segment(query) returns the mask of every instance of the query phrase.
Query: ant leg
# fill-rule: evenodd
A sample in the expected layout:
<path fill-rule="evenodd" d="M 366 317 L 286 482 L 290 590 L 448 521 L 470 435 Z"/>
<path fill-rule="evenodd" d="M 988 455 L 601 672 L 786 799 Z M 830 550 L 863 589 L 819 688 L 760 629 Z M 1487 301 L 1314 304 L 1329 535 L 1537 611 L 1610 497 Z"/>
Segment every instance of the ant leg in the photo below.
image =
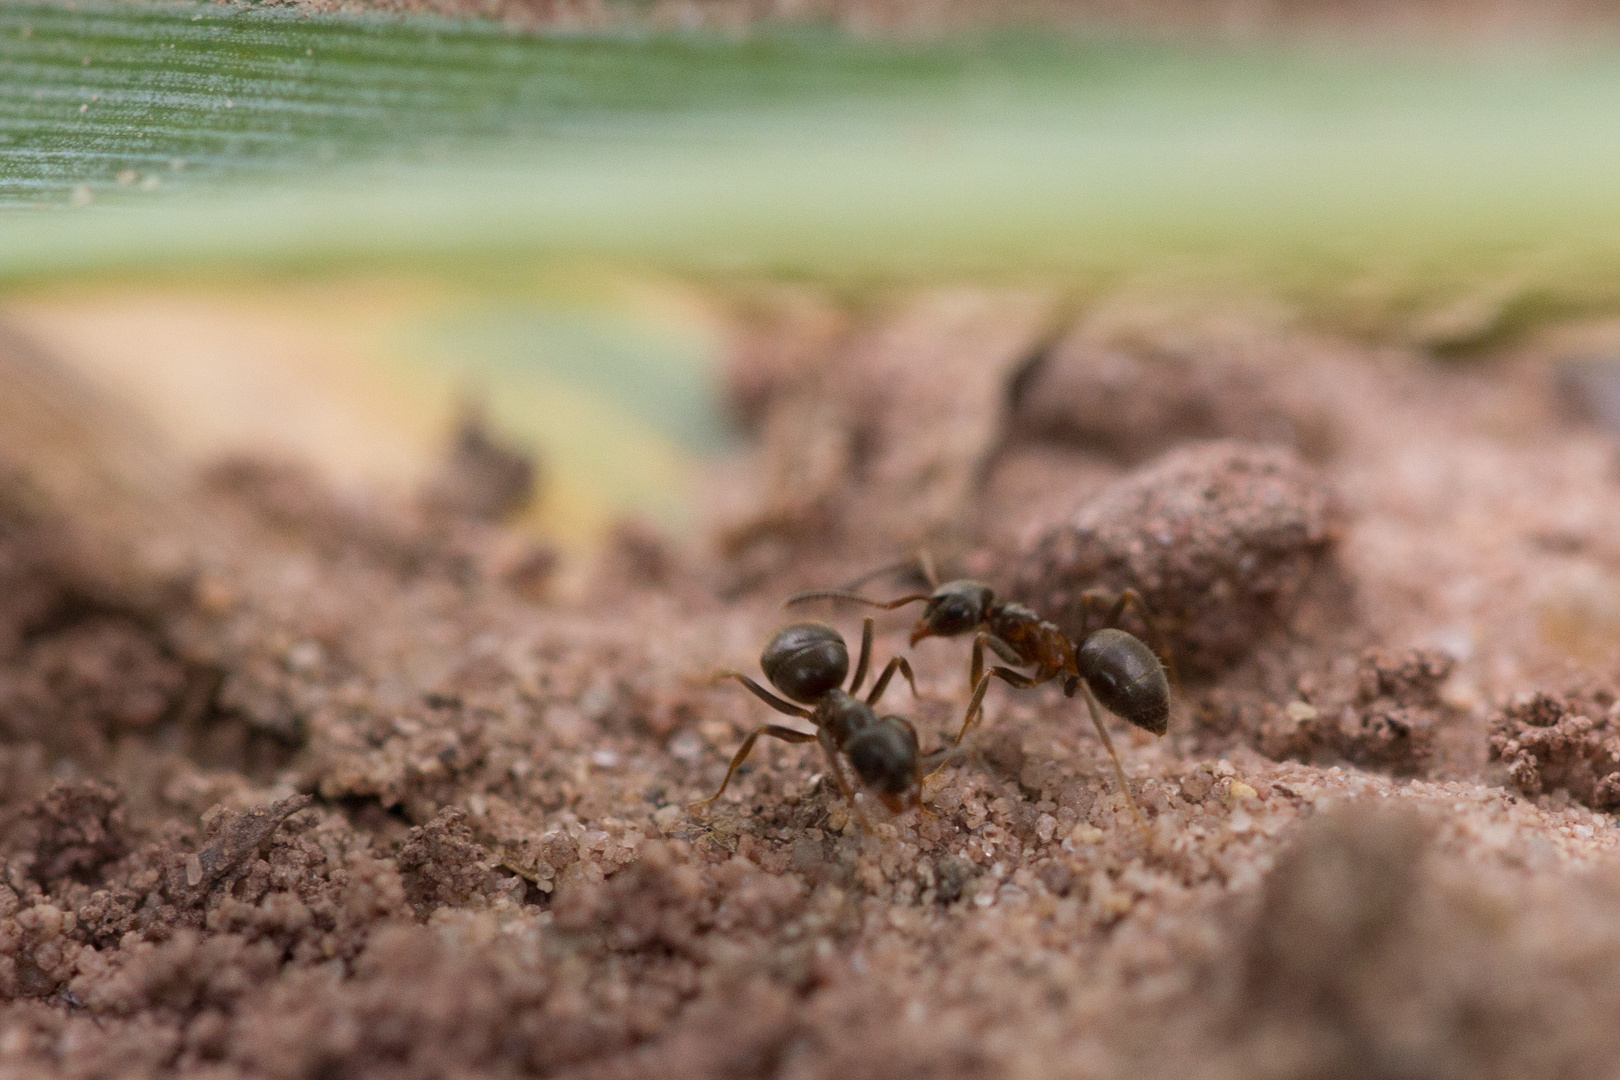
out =
<path fill-rule="evenodd" d="M 1013 687 L 1022 689 L 1036 687 L 1046 680 L 1032 678 L 998 665 L 982 676 L 977 683 L 961 728 L 952 746 L 959 746 L 980 710 L 992 676 L 999 678 Z"/>
<path fill-rule="evenodd" d="M 694 811 L 711 804 L 723 794 L 734 774 L 750 754 L 759 736 L 765 734 L 790 743 L 804 743 L 817 740 L 816 735 L 773 724 L 766 724 L 757 727 L 749 733 L 733 757 L 725 777 L 719 789 L 710 797 L 690 804 L 688 809 Z"/>
<path fill-rule="evenodd" d="M 919 696 L 915 683 L 911 665 L 904 657 L 896 656 L 890 660 L 874 685 L 866 700 L 867 705 L 875 705 L 882 696 L 896 671 L 899 670 L 911 688 L 914 698 Z"/>
<path fill-rule="evenodd" d="M 1109 608 L 1103 624 L 1104 628 L 1116 627 L 1125 609 L 1129 606 L 1142 622 L 1147 635 L 1147 642 L 1164 665 L 1171 684 L 1179 688 L 1179 680 L 1176 672 L 1173 655 L 1169 649 L 1157 621 L 1142 595 L 1133 588 L 1125 588 L 1115 598 L 1102 589 L 1087 589 L 1081 596 L 1082 605 L 1089 611 L 1093 606 Z"/>
<path fill-rule="evenodd" d="M 924 782 L 943 769 L 945 765 L 965 755 L 968 752 L 959 746 L 951 746 L 923 756 L 919 758 L 917 771 L 919 787 Z"/>
<path fill-rule="evenodd" d="M 858 661 L 849 691 L 852 696 L 857 693 L 867 674 L 872 650 L 874 634 L 874 618 L 868 617 L 864 620 L 862 638 Z"/>
<path fill-rule="evenodd" d="M 1125 800 L 1142 831 L 1145 839 L 1151 844 L 1151 833 L 1147 822 L 1130 791 L 1122 765 L 1101 717 L 1100 708 L 1089 686 L 1083 680 L 1079 685 L 1083 693 L 1096 729 L 1111 759 L 1116 776 Z"/>
<path fill-rule="evenodd" d="M 968 705 L 963 724 L 952 746 L 960 746 L 982 705 L 989 683 L 989 677 L 981 677 L 976 684 Z"/>
<path fill-rule="evenodd" d="M 1024 661 L 1008 643 L 990 633 L 981 631 L 975 637 L 971 655 L 970 674 L 970 687 L 977 687 L 984 671 L 984 651 L 986 646 L 1009 665 L 1023 665 Z"/>
<path fill-rule="evenodd" d="M 1028 663 L 1013 646 L 1001 638 L 992 635 L 987 637 L 986 645 L 1001 659 L 1010 666 L 1024 666 Z"/>
<path fill-rule="evenodd" d="M 724 671 L 716 674 L 712 681 L 716 683 L 728 679 L 734 679 L 776 711 L 792 716 L 808 719 L 813 715 L 811 711 L 777 697 L 746 675 L 732 671 Z"/>
<path fill-rule="evenodd" d="M 840 790 L 863 829 L 870 832 L 871 825 L 856 800 L 854 789 L 848 780 L 839 757 L 837 747 L 829 730 L 824 727 L 818 730 L 817 738 L 825 754 L 829 768 L 836 780 Z"/>

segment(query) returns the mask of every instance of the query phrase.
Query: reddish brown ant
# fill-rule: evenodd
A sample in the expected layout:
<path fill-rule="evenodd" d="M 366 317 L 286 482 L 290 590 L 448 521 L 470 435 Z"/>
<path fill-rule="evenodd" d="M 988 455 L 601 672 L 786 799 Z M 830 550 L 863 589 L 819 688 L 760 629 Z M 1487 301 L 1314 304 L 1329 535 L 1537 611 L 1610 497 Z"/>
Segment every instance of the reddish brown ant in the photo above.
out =
<path fill-rule="evenodd" d="M 719 789 L 710 797 L 690 805 L 694 811 L 717 800 L 762 734 L 791 743 L 819 742 L 841 791 L 865 825 L 838 754 L 847 756 L 861 783 L 870 790 L 895 814 L 910 804 L 920 807 L 920 782 L 957 753 L 954 747 L 923 755 L 912 723 L 899 716 L 877 716 L 874 707 L 898 670 L 917 693 L 911 667 L 904 657 L 891 658 L 864 701 L 856 697 L 867 673 L 873 645 L 874 620 L 866 618 L 856 670 L 847 692 L 841 688 L 850 664 L 845 640 L 834 628 L 818 623 L 797 623 L 778 630 L 761 654 L 760 665 L 771 684 L 791 701 L 776 696 L 746 675 L 732 670 L 716 674 L 715 680 L 734 679 L 778 712 L 808 720 L 817 730 L 813 734 L 774 724 L 762 724 L 749 733 L 735 754 Z"/>
<path fill-rule="evenodd" d="M 1131 588 L 1114 597 L 1099 588 L 1081 594 L 1085 611 L 1107 610 L 1101 628 L 1082 632 L 1079 649 L 1060 628 L 1019 603 L 996 600 L 993 590 L 981 582 L 961 578 L 941 584 L 926 553 L 917 560 L 932 590 L 880 602 L 853 591 L 870 578 L 899 568 L 887 567 L 842 589 L 804 591 L 787 598 L 784 607 L 816 599 L 846 600 L 888 610 L 921 601 L 927 604 L 911 635 L 912 645 L 927 637 L 953 637 L 976 630 L 970 665 L 972 696 L 954 746 L 959 746 L 980 711 L 992 675 L 1016 688 L 1028 688 L 1059 679 L 1066 697 L 1083 690 L 1090 713 L 1133 815 L 1147 828 L 1127 785 L 1124 771 L 1098 710 L 1098 703 L 1135 726 L 1161 736 L 1168 728 L 1171 683 L 1157 653 L 1164 653 L 1162 639 L 1141 595 Z M 1128 606 L 1135 610 L 1158 647 L 1158 652 L 1116 625 Z M 985 671 L 985 649 L 1012 665 L 1036 669 L 1030 676 L 998 664 Z"/>

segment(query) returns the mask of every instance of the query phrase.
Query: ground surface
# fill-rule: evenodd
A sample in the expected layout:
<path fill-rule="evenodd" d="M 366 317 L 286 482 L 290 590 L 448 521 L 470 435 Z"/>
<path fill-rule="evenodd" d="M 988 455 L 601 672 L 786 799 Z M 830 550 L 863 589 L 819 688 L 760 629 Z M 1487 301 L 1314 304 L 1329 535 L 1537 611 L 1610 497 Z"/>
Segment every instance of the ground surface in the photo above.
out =
<path fill-rule="evenodd" d="M 851 316 L 806 293 L 761 293 L 739 340 L 728 391 L 752 441 L 713 475 L 701 542 L 677 543 L 629 523 L 590 572 L 555 567 L 544 548 L 480 519 L 508 502 L 522 469 L 468 438 L 421 506 L 342 501 L 295 465 L 240 459 L 160 484 L 72 482 L 72 430 L 11 397 L 0 532 L 0 1076 L 620 1076 L 1579 1077 L 1611 1074 L 1620 1014 L 1620 705 L 1620 494 L 1613 438 L 1600 426 L 1612 371 L 1557 363 L 1617 338 L 1599 325 L 1464 365 L 1318 336 L 1271 312 L 1104 300 L 1054 337 L 1050 297 L 962 290 L 893 299 Z M 776 717 L 714 670 L 753 670 L 790 591 L 845 581 L 921 546 L 1075 629 L 1085 587 L 1139 587 L 1164 622 L 1183 681 L 1167 737 L 1113 727 L 1151 836 L 1135 829 L 1081 706 L 1054 690 L 993 690 L 969 754 L 926 785 L 927 814 L 890 815 L 864 795 L 865 830 L 828 780 L 816 748 L 767 741 L 707 814 L 686 807 L 713 790 L 746 729 Z M 961 638 L 911 648 L 922 700 L 890 691 L 931 749 L 961 720 L 969 643 Z M 878 616 L 878 657 L 905 651 L 913 609 Z M 817 609 L 797 617 L 828 619 L 855 641 L 861 611 Z"/>

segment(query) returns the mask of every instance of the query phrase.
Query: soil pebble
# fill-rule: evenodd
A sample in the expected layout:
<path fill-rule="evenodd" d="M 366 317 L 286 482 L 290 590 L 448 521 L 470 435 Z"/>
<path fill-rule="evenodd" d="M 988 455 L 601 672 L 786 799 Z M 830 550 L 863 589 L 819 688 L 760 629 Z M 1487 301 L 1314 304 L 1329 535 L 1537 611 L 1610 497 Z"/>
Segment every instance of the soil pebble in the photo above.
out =
<path fill-rule="evenodd" d="M 1177 449 L 1109 486 L 1067 519 L 1035 536 L 1017 565 L 1012 592 L 1077 638 L 1087 624 L 1096 625 L 1100 606 L 1086 598 L 1087 590 L 1138 589 L 1161 627 L 1181 674 L 1210 675 L 1238 661 L 1268 631 L 1286 623 L 1294 600 L 1325 558 L 1336 532 L 1336 503 L 1323 477 L 1290 450 L 1219 440 Z"/>

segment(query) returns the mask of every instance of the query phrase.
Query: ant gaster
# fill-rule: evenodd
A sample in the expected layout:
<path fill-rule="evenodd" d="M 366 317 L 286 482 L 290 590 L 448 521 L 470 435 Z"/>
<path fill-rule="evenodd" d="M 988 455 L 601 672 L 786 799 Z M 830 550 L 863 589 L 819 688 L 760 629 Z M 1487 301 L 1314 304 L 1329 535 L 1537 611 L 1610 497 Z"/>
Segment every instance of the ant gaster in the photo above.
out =
<path fill-rule="evenodd" d="M 691 805 L 694 810 L 718 800 L 762 734 L 791 743 L 819 742 L 841 791 L 865 824 L 838 754 L 847 756 L 861 784 L 873 792 L 892 812 L 899 813 L 909 804 L 920 806 L 920 782 L 957 753 L 954 747 L 923 756 L 914 726 L 900 716 L 877 716 L 874 707 L 898 670 L 917 693 L 910 665 L 902 656 L 891 659 L 864 700 L 856 697 L 868 671 L 874 632 L 873 619 L 864 621 L 861 651 L 848 692 L 841 688 L 850 666 L 847 648 L 842 636 L 833 628 L 819 623 L 798 623 L 780 629 L 762 652 L 759 665 L 773 686 L 792 701 L 778 697 L 746 675 L 733 671 L 717 673 L 716 680 L 734 679 L 778 712 L 808 720 L 817 730 L 813 734 L 774 724 L 762 724 L 749 733 L 735 754 L 716 794 Z"/>
<path fill-rule="evenodd" d="M 1114 597 L 1100 589 L 1087 590 L 1081 597 L 1086 612 L 1106 610 L 1101 628 L 1082 634 L 1079 649 L 1060 628 L 1019 603 L 997 600 L 990 586 L 963 578 L 941 584 L 926 553 L 917 560 L 932 590 L 881 602 L 852 591 L 868 579 L 898 568 L 887 567 L 842 589 L 805 591 L 787 598 L 784 607 L 815 599 L 841 599 L 887 610 L 925 601 L 924 612 L 910 634 L 912 645 L 927 637 L 953 637 L 976 630 L 969 668 L 972 697 L 954 745 L 958 747 L 980 712 L 991 675 L 1019 689 L 1059 680 L 1067 697 L 1083 690 L 1090 713 L 1133 815 L 1146 827 L 1142 815 L 1130 793 L 1121 764 L 1097 708 L 1097 703 L 1136 726 L 1160 736 L 1167 731 L 1170 708 L 1170 682 L 1155 650 L 1116 625 L 1127 606 L 1133 607 L 1163 654 L 1162 639 L 1141 595 L 1131 588 Z M 1030 676 L 998 664 L 985 671 L 985 649 L 1009 664 L 1036 669 Z"/>

